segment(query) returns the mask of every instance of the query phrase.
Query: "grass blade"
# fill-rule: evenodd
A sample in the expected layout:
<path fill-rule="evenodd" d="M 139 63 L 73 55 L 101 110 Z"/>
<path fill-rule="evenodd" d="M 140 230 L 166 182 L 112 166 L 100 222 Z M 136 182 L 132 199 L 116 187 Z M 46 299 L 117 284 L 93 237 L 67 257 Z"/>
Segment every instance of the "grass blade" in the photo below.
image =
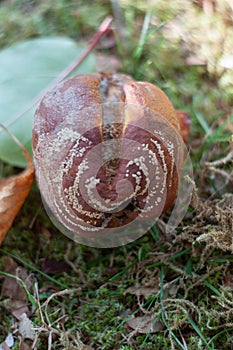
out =
<path fill-rule="evenodd" d="M 36 272 L 42 276 L 49 280 L 56 285 L 58 285 L 60 287 L 67 289 L 69 289 L 69 287 L 61 282 L 59 281 L 58 281 L 45 273 L 34 266 L 21 258 L 15 255 L 10 253 L 3 250 L 1 250 L 3 253 L 11 257 L 21 263 L 25 266 L 29 268 L 31 270 Z"/>
<path fill-rule="evenodd" d="M 204 336 L 201 331 L 196 324 L 191 318 L 192 317 L 187 316 L 189 317 L 187 317 L 189 322 L 193 328 L 199 336 L 203 342 L 207 347 L 210 350 L 211 350 L 211 349 Z"/>
<path fill-rule="evenodd" d="M 36 303 L 34 298 L 29 291 L 24 281 L 19 277 L 15 275 L 8 273 L 4 271 L 0 271 L 0 275 L 1 274 L 8 277 L 12 278 L 16 280 L 21 284 L 25 291 L 27 295 L 28 299 L 33 306 L 37 309 L 38 307 L 37 303 Z"/>

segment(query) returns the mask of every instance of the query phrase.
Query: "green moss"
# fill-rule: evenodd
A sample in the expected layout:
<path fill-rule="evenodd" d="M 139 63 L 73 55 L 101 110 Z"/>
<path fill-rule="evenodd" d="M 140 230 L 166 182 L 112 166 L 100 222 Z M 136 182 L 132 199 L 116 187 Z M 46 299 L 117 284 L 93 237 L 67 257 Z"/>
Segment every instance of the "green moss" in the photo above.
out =
<path fill-rule="evenodd" d="M 60 1 L 51 0 L 49 1 L 18 1 L 8 2 L 3 6 L 0 7 L 0 19 L 1 23 L 0 36 L 0 47 L 8 46 L 17 41 L 39 36 L 44 35 L 66 35 L 79 40 L 83 35 L 88 36 L 91 31 L 95 30 L 106 15 L 109 10 L 108 4 L 101 4 L 93 2 L 91 5 L 91 9 L 93 16 L 90 13 L 90 4 L 85 3 L 85 1 L 77 1 L 58 0 Z"/>
<path fill-rule="evenodd" d="M 211 349 L 229 350 L 233 340 L 231 303 L 227 302 L 233 298 L 231 287 L 227 288 L 226 284 L 232 276 L 232 257 L 226 252 L 196 241 L 200 234 L 214 231 L 218 224 L 212 212 L 209 218 L 202 213 L 215 206 L 213 201 L 198 215 L 192 207 L 176 233 L 165 236 L 157 229 L 151 229 L 150 233 L 127 246 L 111 249 L 97 249 L 75 244 L 57 230 L 49 220 L 43 208 L 38 190 L 35 185 L 31 193 L 3 243 L 1 251 L 0 267 L 3 271 L 2 256 L 12 254 L 20 265 L 27 267 L 29 273 L 33 273 L 39 285 L 39 300 L 44 318 L 46 312 L 55 329 L 62 333 L 53 337 L 52 349 L 61 348 L 71 349 L 74 344 L 71 335 L 96 349 L 113 350 L 154 349 L 169 350 L 179 342 L 189 350 L 206 349 L 205 340 Z M 215 21 L 225 27 L 227 39 L 224 50 L 226 57 L 229 44 L 229 24 L 224 22 L 228 11 L 221 8 L 222 12 L 213 14 L 211 19 L 193 3 L 183 9 L 183 1 L 170 1 L 168 5 L 165 1 L 152 2 L 145 8 L 145 1 L 121 1 L 121 10 L 124 16 L 122 28 L 113 27 L 118 37 L 118 45 L 108 50 L 103 49 L 102 53 L 110 52 L 121 60 L 123 73 L 131 74 L 134 78 L 158 84 L 168 94 L 177 109 L 185 109 L 192 118 L 190 144 L 195 177 L 200 184 L 202 160 L 218 159 L 227 155 L 232 130 L 227 122 L 232 106 L 232 88 L 230 84 L 230 71 L 222 71 L 218 63 L 223 56 L 219 46 L 212 52 L 208 41 L 203 35 L 203 27 L 207 31 Z M 105 16 L 114 13 L 109 1 L 87 1 L 50 0 L 36 1 L 16 0 L 2 2 L 0 9 L 0 48 L 8 46 L 17 41 L 44 35 L 64 35 L 80 40 L 89 40 Z M 126 325 L 129 315 L 141 316 L 145 310 L 165 323 L 165 331 L 152 334 L 136 334 L 130 338 L 133 330 Z M 43 274 L 42 265 L 45 258 L 64 259 L 65 254 L 75 267 L 68 272 L 51 275 Z M 4 339 L 11 326 L 11 313 L 4 309 L 4 299 L 0 305 L 0 344 Z M 51 300 L 46 311 L 43 304 L 54 291 L 81 288 L 72 294 L 56 296 Z M 137 298 L 135 290 L 130 293 L 124 293 L 129 286 L 153 289 L 150 294 Z M 203 198 L 216 195 L 213 189 L 218 187 L 218 180 L 210 175 L 213 186 L 210 195 L 204 182 Z M 206 64 L 190 66 L 186 60 L 190 55 L 207 60 Z M 32 312 L 31 318 L 35 327 L 42 327 L 41 316 L 29 305 Z M 46 350 L 49 332 L 49 328 L 40 337 L 37 347 Z M 140 42 L 143 24 L 149 11 L 151 15 L 150 25 Z M 1 163 L 0 173 L 3 177 L 17 171 Z M 60 342 L 65 331 L 70 347 Z M 175 23 L 180 36 L 168 26 Z M 209 128 L 211 132 L 207 138 L 205 128 Z M 219 40 L 218 32 L 214 31 L 215 38 Z M 189 316 L 198 328 L 194 329 Z M 216 66 L 211 65 L 212 55 Z M 18 339 L 13 347 L 18 349 Z M 230 171 L 230 166 L 225 166 L 226 171 Z M 192 37 L 197 38 L 194 46 Z M 59 319 L 64 316 L 64 320 L 60 323 Z"/>

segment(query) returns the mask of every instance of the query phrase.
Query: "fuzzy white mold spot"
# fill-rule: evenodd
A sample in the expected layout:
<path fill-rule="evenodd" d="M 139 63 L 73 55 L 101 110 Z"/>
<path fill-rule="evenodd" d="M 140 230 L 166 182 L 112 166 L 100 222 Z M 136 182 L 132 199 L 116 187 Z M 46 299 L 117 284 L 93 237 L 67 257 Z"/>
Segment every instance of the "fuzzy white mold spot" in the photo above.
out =
<path fill-rule="evenodd" d="M 166 160 L 164 155 L 164 151 L 161 146 L 159 142 L 157 140 L 151 139 L 151 141 L 155 146 L 157 150 L 159 156 L 162 162 L 162 169 L 164 177 L 163 178 L 163 182 L 161 192 L 160 190 L 161 194 L 162 194 L 166 188 L 166 184 L 168 172 L 167 167 Z"/>

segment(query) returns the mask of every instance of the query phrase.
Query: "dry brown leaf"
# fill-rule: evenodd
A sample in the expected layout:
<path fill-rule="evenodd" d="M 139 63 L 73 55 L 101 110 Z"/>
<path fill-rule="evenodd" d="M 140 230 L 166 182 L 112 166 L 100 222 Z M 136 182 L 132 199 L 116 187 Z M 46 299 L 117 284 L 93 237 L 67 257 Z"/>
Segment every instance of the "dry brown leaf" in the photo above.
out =
<path fill-rule="evenodd" d="M 154 294 L 158 292 L 158 287 L 154 287 L 138 286 L 132 286 L 128 288 L 124 291 L 124 294 L 128 294 L 127 293 L 138 296 L 145 296 L 145 297 L 151 294 Z"/>
<path fill-rule="evenodd" d="M 7 298 L 4 303 L 4 307 L 9 311 L 20 321 L 22 313 L 29 313 L 27 297 L 26 291 L 20 282 L 14 277 L 6 276 L 2 284 L 1 298 Z M 14 276 L 19 277 L 25 284 L 29 289 L 31 286 L 31 280 L 25 268 L 18 265 L 13 259 L 8 257 L 3 257 L 4 271 Z"/>
<path fill-rule="evenodd" d="M 35 331 L 33 327 L 33 323 L 28 317 L 25 313 L 21 315 L 21 318 L 19 324 L 19 332 L 23 339 L 27 339 L 34 340 L 35 338 Z"/>
<path fill-rule="evenodd" d="M 5 342 L 4 342 L 0 345 L 0 347 L 1 345 L 0 350 L 11 350 Z"/>
<path fill-rule="evenodd" d="M 18 320 L 22 319 L 21 318 L 21 315 L 26 313 L 29 314 L 30 312 L 27 303 L 19 300 L 9 300 L 11 299 L 7 300 L 5 304 L 4 305 L 6 309 L 10 311 L 13 316 Z"/>
<path fill-rule="evenodd" d="M 28 167 L 18 175 L 12 176 L 8 178 L 4 178 L 0 179 L 0 244 L 2 243 L 15 218 L 23 204 L 29 192 L 33 182 L 34 176 L 34 168 L 32 160 L 30 156 L 26 150 L 14 136 L 10 132 L 10 135 L 13 139 L 19 146 L 22 150 L 28 163 Z"/>
<path fill-rule="evenodd" d="M 31 350 L 31 348 L 27 343 L 22 340 L 24 339 L 20 339 L 19 350 Z"/>
<path fill-rule="evenodd" d="M 138 332 L 136 333 L 146 334 L 150 332 L 150 333 L 154 333 L 163 331 L 165 327 L 164 326 L 159 320 L 155 320 L 152 316 L 146 316 L 133 317 L 128 320 L 127 320 L 126 324 L 132 329 L 136 331 Z"/>
<path fill-rule="evenodd" d="M 49 275 L 57 274 L 58 273 L 69 272 L 71 268 L 66 261 L 62 259 L 60 260 L 59 260 L 52 258 L 45 258 L 42 263 L 41 270 L 45 273 Z"/>
<path fill-rule="evenodd" d="M 11 348 L 14 344 L 14 339 L 12 334 L 10 333 L 9 333 L 4 341 L 4 343 L 3 341 L 0 345 L 0 350 L 11 350 Z"/>
<path fill-rule="evenodd" d="M 1 297 L 6 297 L 12 299 L 10 300 L 26 301 L 27 299 L 27 295 L 22 285 L 16 279 L 12 277 L 6 276 L 4 279 L 2 286 Z M 4 271 L 12 275 L 20 277 L 25 282 L 28 277 L 27 270 L 24 268 L 18 266 L 18 265 L 12 258 L 8 257 L 4 257 L 3 259 Z"/>

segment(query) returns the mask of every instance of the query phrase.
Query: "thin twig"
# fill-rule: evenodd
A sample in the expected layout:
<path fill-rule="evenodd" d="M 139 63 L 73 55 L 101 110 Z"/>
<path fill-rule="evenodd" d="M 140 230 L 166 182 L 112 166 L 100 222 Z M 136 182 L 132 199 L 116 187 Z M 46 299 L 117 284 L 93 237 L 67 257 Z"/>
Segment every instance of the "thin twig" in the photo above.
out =
<path fill-rule="evenodd" d="M 59 74 L 57 78 L 53 81 L 52 86 L 56 85 L 56 84 L 64 79 L 74 71 L 83 61 L 94 48 L 98 43 L 103 36 L 107 33 L 109 29 L 113 19 L 113 18 L 109 16 L 105 18 L 105 19 L 100 26 L 98 30 L 92 38 L 88 46 L 79 57 L 78 57 L 64 70 Z"/>
<path fill-rule="evenodd" d="M 232 162 L 233 160 L 233 150 L 227 154 L 224 158 L 219 159 L 215 161 L 209 162 L 205 162 L 205 166 L 210 167 L 216 167 L 218 166 L 227 164 L 228 162 Z"/>
<path fill-rule="evenodd" d="M 84 60 L 94 48 L 98 43 L 103 36 L 107 33 L 110 27 L 113 20 L 112 16 L 107 16 L 101 24 L 96 33 L 95 33 L 86 49 L 84 49 L 83 53 L 77 57 L 76 57 L 74 61 L 70 63 L 70 65 L 66 68 L 53 80 L 51 84 L 50 84 L 43 90 L 29 103 L 24 110 L 23 110 L 18 114 L 11 120 L 11 123 L 18 119 L 19 118 L 36 104 L 39 102 L 46 92 L 54 87 L 60 82 L 72 73 Z"/>
<path fill-rule="evenodd" d="M 72 294 L 76 292 L 80 292 L 81 290 L 81 288 L 77 288 L 73 289 L 68 289 L 62 290 L 58 292 L 54 293 L 48 297 L 46 301 L 43 303 L 42 307 L 44 308 L 45 314 L 47 321 L 47 323 L 50 327 L 51 325 L 51 323 L 48 316 L 47 311 L 48 305 L 52 299 L 58 296 L 64 296 L 62 295 Z"/>
<path fill-rule="evenodd" d="M 0 124 L 0 128 L 1 128 L 8 133 L 8 134 L 17 145 L 22 151 L 25 156 L 26 159 L 29 165 L 30 164 L 31 166 L 32 162 L 31 157 L 30 155 L 26 149 L 14 134 L 6 127 L 1 123 Z"/>

